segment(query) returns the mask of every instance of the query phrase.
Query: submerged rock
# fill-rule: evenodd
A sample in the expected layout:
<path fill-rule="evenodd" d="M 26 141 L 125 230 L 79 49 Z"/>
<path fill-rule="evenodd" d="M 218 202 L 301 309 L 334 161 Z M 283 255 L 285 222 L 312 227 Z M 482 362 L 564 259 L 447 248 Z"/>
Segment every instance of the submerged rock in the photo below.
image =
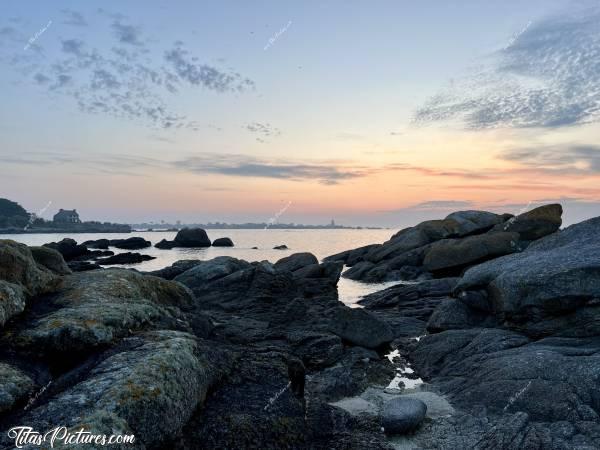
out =
<path fill-rule="evenodd" d="M 110 245 L 120 249 L 134 250 L 146 248 L 152 246 L 151 242 L 141 237 L 132 237 L 124 239 L 114 239 L 109 241 Z"/>
<path fill-rule="evenodd" d="M 140 253 L 125 252 L 127 253 L 122 253 L 111 256 L 105 258 L 97 259 L 95 263 L 102 265 L 132 264 L 155 259 L 157 258 L 149 255 L 138 254 Z"/>
<path fill-rule="evenodd" d="M 233 247 L 234 245 L 233 241 L 229 238 L 228 237 L 225 237 L 216 239 L 212 242 L 212 246 L 217 247 Z"/>

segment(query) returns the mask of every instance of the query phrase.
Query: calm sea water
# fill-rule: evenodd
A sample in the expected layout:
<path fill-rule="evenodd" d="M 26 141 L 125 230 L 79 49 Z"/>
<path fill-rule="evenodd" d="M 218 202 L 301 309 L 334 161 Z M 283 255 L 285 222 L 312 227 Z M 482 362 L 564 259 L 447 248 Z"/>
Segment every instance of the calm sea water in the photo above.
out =
<path fill-rule="evenodd" d="M 160 250 L 152 247 L 137 252 L 157 257 L 157 259 L 132 265 L 115 266 L 118 267 L 133 267 L 142 271 L 159 269 L 170 265 L 178 260 L 189 259 L 208 260 L 218 256 L 230 256 L 248 261 L 258 261 L 267 260 L 272 262 L 296 252 L 311 252 L 320 260 L 325 257 L 342 251 L 374 243 L 382 243 L 394 234 L 396 230 L 347 230 L 343 229 L 309 230 L 260 230 L 206 230 L 211 240 L 221 237 L 230 237 L 236 245 L 232 248 L 214 247 L 199 249 L 189 249 L 177 248 L 170 250 Z M 0 235 L 0 239 L 11 239 L 30 245 L 41 245 L 45 243 L 58 241 L 66 237 L 72 238 L 79 242 L 104 238 L 113 239 L 140 236 L 152 242 L 153 245 L 163 239 L 172 240 L 177 232 L 134 232 L 130 234 L 124 233 L 97 234 L 93 233 L 71 234 L 40 234 Z M 340 300 L 353 307 L 361 297 L 375 291 L 383 289 L 396 283 L 383 283 L 367 284 L 341 278 L 338 287 Z M 274 250 L 273 246 L 286 244 L 289 250 Z M 111 248 L 116 253 L 127 251 Z"/>

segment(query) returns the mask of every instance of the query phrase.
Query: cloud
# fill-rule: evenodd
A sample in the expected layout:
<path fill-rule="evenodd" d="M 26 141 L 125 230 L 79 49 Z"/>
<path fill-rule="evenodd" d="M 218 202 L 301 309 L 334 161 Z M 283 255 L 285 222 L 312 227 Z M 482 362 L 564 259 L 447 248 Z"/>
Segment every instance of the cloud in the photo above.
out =
<path fill-rule="evenodd" d="M 600 146 L 592 145 L 554 145 L 552 146 L 545 146 L 515 149 L 501 153 L 500 158 L 507 160 L 517 162 L 529 167 L 534 167 L 540 170 L 548 172 L 566 174 L 566 173 L 583 174 L 600 174 Z"/>
<path fill-rule="evenodd" d="M 572 12 L 566 11 L 559 16 L 547 17 L 531 24 L 509 41 L 509 45 L 491 55 L 491 63 L 486 63 L 463 79 L 452 83 L 417 110 L 414 116 L 414 123 L 421 124 L 453 120 L 459 120 L 471 129 L 484 129 L 504 127 L 537 127 L 554 128 L 596 122 L 600 117 L 600 71 L 598 65 L 600 42 L 600 7 L 595 6 L 589 9 Z"/>
<path fill-rule="evenodd" d="M 265 142 L 265 138 L 273 137 L 274 136 L 278 136 L 281 134 L 280 130 L 272 126 L 268 123 L 262 123 L 254 122 L 249 124 L 245 127 L 248 131 L 260 135 L 256 139 L 257 141 L 262 143 Z"/>
<path fill-rule="evenodd" d="M 254 88 L 254 82 L 247 78 L 243 78 L 239 73 L 233 72 L 223 72 L 214 67 L 204 64 L 199 64 L 195 63 L 189 52 L 181 47 L 182 42 L 176 42 L 175 47 L 165 52 L 165 59 L 171 66 L 180 80 L 186 81 L 192 85 L 198 86 L 199 85 L 218 92 L 240 92 Z"/>
<path fill-rule="evenodd" d="M 0 54 L 0 58 L 7 56 L 10 64 L 19 74 L 27 73 L 30 80 L 41 89 L 47 90 L 54 96 L 60 95 L 73 99 L 80 111 L 91 114 L 100 114 L 133 121 L 154 129 L 172 130 L 181 128 L 197 130 L 198 126 L 195 121 L 174 110 L 171 105 L 173 95 L 183 89 L 192 90 L 199 87 L 218 93 L 241 92 L 254 88 L 254 82 L 231 69 L 225 70 L 206 64 L 197 63 L 198 58 L 185 49 L 185 44 L 181 40 L 166 48 L 156 45 L 151 49 L 146 47 L 141 27 L 130 24 L 125 16 L 99 11 L 105 24 L 109 27 L 113 37 L 113 43 L 101 48 L 94 47 L 87 41 L 69 36 L 59 39 L 60 52 L 52 61 L 34 52 L 24 53 Z M 14 28 L 0 25 L 0 39 L 15 41 L 19 36 Z M 68 22 L 84 26 L 85 20 L 76 11 L 62 10 Z M 18 49 L 11 45 L 9 52 Z M 32 45 L 33 50 L 40 50 Z"/>
<path fill-rule="evenodd" d="M 461 208 L 469 207 L 473 205 L 473 202 L 469 201 L 445 200 L 433 200 L 416 204 L 411 207 L 414 209 L 419 209 L 423 210 L 436 209 Z"/>
<path fill-rule="evenodd" d="M 66 25 L 77 26 L 83 27 L 88 25 L 85 19 L 81 13 L 71 10 L 65 9 L 61 11 L 66 18 L 61 22 Z"/>

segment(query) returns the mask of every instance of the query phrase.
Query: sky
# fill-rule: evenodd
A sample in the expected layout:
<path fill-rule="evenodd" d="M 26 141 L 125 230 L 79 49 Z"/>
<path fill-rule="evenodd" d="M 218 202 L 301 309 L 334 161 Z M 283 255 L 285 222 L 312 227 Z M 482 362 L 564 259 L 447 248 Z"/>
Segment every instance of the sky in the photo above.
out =
<path fill-rule="evenodd" d="M 83 219 L 135 223 L 144 221 L 221 222 L 267 222 L 281 211 L 277 221 L 313 224 L 328 223 L 399 228 L 459 210 L 479 209 L 516 214 L 549 202 L 563 203 L 565 225 L 600 214 L 600 2 L 563 0 L 443 1 L 197 1 L 3 1 L 0 13 L 0 194 L 49 219 L 58 208 L 77 209 Z"/>

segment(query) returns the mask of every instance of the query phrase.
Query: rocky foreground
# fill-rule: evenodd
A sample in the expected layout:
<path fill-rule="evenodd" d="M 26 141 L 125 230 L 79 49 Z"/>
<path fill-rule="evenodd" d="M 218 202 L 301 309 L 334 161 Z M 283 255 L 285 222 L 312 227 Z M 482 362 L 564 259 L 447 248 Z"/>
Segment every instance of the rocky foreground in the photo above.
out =
<path fill-rule="evenodd" d="M 3 447 L 14 448 L 5 430 L 23 424 L 43 432 L 60 425 L 105 434 L 135 434 L 135 444 L 112 448 L 163 449 L 391 449 L 600 449 L 600 217 L 560 230 L 560 205 L 550 205 L 516 217 L 472 211 L 402 231 L 385 243 L 332 256 L 322 263 L 309 253 L 294 254 L 273 264 L 219 257 L 209 261 L 185 260 L 150 274 L 116 268 L 72 273 L 58 250 L 0 241 L 0 416 Z M 366 278 L 389 279 L 412 272 L 420 282 L 395 286 L 363 298 L 363 308 L 351 309 L 339 301 L 336 286 L 344 265 L 363 265 Z M 396 386 L 387 386 L 397 374 L 404 374 Z M 383 258 L 374 263 L 374 250 Z M 405 252 L 418 254 L 410 260 Z"/>

